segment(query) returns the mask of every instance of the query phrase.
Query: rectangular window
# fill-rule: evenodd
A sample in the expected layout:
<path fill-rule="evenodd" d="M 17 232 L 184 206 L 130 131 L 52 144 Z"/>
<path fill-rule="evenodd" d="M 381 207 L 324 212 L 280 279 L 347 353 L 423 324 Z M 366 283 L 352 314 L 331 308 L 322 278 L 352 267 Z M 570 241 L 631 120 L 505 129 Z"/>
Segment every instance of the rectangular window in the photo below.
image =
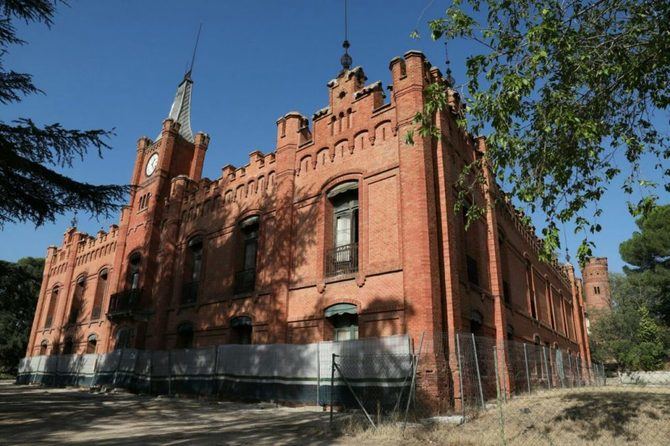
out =
<path fill-rule="evenodd" d="M 335 187 L 328 195 L 332 206 L 333 218 L 332 248 L 326 252 L 326 276 L 332 276 L 355 273 L 358 269 L 358 195 L 357 182 L 348 182 Z"/>
<path fill-rule="evenodd" d="M 511 292 L 509 283 L 507 281 L 503 281 L 503 297 L 505 304 L 511 304 Z"/>
<path fill-rule="evenodd" d="M 478 265 L 476 260 L 472 256 L 466 256 L 468 281 L 473 284 L 479 286 L 480 282 L 479 283 Z"/>
<path fill-rule="evenodd" d="M 255 289 L 256 269 L 258 245 L 259 229 L 258 217 L 254 216 L 247 219 L 241 222 L 241 231 L 243 239 L 242 264 L 242 269 L 235 273 L 235 288 L 234 292 L 237 294 L 242 293 L 251 292 Z"/>

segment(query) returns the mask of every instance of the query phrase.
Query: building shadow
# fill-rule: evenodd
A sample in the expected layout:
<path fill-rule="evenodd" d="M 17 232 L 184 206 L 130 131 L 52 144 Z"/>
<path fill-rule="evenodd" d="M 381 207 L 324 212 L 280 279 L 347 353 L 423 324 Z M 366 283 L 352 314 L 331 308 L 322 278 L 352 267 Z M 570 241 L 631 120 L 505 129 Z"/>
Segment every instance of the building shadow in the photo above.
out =
<path fill-rule="evenodd" d="M 595 441 L 606 435 L 629 442 L 638 441 L 638 435 L 634 430 L 644 419 L 657 420 L 661 419 L 670 420 L 670 394 L 662 394 L 649 392 L 613 390 L 609 391 L 582 392 L 570 393 L 561 398 L 561 403 L 569 405 L 552 420 L 557 423 L 567 421 L 572 422 L 579 437 L 587 441 Z"/>

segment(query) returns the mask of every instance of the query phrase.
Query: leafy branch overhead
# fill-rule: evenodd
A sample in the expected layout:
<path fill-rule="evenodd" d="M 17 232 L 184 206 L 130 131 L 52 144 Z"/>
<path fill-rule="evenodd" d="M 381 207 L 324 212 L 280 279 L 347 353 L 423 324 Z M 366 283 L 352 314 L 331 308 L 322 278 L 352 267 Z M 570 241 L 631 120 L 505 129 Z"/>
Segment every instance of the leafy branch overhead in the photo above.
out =
<path fill-rule="evenodd" d="M 106 141 L 113 133 L 103 130 L 77 130 L 67 129 L 58 124 L 39 126 L 27 118 L 17 118 L 10 122 L 0 121 L 0 227 L 9 222 L 21 222 L 30 221 L 38 225 L 54 220 L 56 216 L 70 210 L 84 210 L 95 215 L 106 215 L 118 209 L 118 204 L 124 197 L 128 189 L 126 186 L 108 185 L 94 185 L 77 181 L 57 172 L 54 168 L 71 167 L 75 161 L 83 161 L 90 148 L 97 150 L 98 156 L 102 156 L 103 150 L 110 148 Z M 42 93 L 33 83 L 31 75 L 5 70 L 2 59 L 10 45 L 21 45 L 26 43 L 17 37 L 13 21 L 36 22 L 51 26 L 57 1 L 41 0 L 10 1 L 0 4 L 0 103 L 6 106 L 20 101 L 27 94 Z"/>
<path fill-rule="evenodd" d="M 433 39 L 466 39 L 477 43 L 482 51 L 467 58 L 467 125 L 474 134 L 487 134 L 486 162 L 513 197 L 533 212 L 542 211 L 546 216 L 544 251 L 547 257 L 559 247 L 559 226 L 567 221 L 575 224 L 575 231 L 585 235 L 578 254 L 582 262 L 590 254 L 589 234 L 601 231 L 598 218 L 603 213 L 599 202 L 608 188 L 618 188 L 629 197 L 629 210 L 634 215 L 645 215 L 655 206 L 657 186 L 670 191 L 670 149 L 667 132 L 659 127 L 663 113 L 670 105 L 670 3 L 665 0 L 586 0 L 558 1 L 454 0 L 444 16 L 429 23 Z M 427 118 L 433 110 L 447 109 L 444 93 L 429 87 L 425 112 L 417 117 L 422 135 L 434 135 L 433 123 Z M 664 184 L 657 184 L 643 177 L 652 174 Z M 632 201 L 633 193 L 641 198 Z"/>

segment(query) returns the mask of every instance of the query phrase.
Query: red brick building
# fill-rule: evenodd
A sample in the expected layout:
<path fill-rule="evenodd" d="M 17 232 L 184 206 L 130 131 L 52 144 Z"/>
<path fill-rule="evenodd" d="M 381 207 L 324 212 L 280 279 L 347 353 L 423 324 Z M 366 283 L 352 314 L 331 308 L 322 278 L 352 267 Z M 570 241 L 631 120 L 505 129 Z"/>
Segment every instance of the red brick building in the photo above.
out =
<path fill-rule="evenodd" d="M 309 119 L 294 111 L 277 119 L 277 145 L 270 153 L 252 152 L 244 167 L 224 166 L 219 179 L 200 178 L 210 139 L 205 133 L 192 134 L 189 117 L 192 82 L 188 73 L 179 86 L 175 101 L 157 139 L 139 138 L 131 184 L 135 187 L 117 225 L 92 236 L 68 228 L 60 247 L 49 247 L 42 287 L 27 355 L 93 351 L 104 352 L 122 346 L 144 349 L 163 349 L 231 343 L 302 343 L 408 333 L 415 339 L 447 339 L 446 345 L 426 343 L 436 362 L 425 366 L 424 380 L 430 381 L 431 371 L 455 368 L 455 333 L 470 332 L 499 340 L 513 339 L 560 347 L 588 358 L 583 299 L 572 267 L 538 261 L 539 240 L 508 201 L 495 199 L 501 195 L 487 171 L 485 188 L 471 200 L 486 207 L 487 213 L 465 231 L 464 212 L 455 213 L 455 181 L 462 167 L 486 150 L 485 139 L 471 136 L 455 125 L 464 108 L 457 94 L 420 52 L 411 51 L 389 63 L 393 81 L 386 94 L 380 82 L 367 84 L 362 68 L 346 69 L 327 84 L 328 102 Z M 422 110 L 425 88 L 434 82 L 445 87 L 450 110 L 434 117 L 443 138 L 439 140 L 414 134 L 413 146 L 405 140 L 416 113 Z"/>
<path fill-rule="evenodd" d="M 587 321 L 587 327 L 597 318 L 600 313 L 611 310 L 612 305 L 607 258 L 599 257 L 594 257 L 589 259 L 582 272 L 584 285 L 584 296 Z"/>

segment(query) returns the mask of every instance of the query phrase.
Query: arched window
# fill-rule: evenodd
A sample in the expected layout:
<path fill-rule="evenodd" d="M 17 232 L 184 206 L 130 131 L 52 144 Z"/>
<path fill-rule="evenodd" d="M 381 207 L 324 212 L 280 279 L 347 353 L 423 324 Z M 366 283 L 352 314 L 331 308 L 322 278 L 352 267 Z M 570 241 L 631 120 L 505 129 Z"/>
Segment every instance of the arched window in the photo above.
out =
<path fill-rule="evenodd" d="M 344 341 L 358 339 L 359 332 L 358 319 L 358 313 L 355 305 L 346 303 L 341 303 L 329 307 L 324 311 L 324 315 L 331 325 L 333 330 L 333 340 L 338 341 Z"/>
<path fill-rule="evenodd" d="M 141 259 L 141 255 L 137 252 L 132 254 L 129 258 L 128 275 L 128 285 L 131 290 L 139 289 L 140 285 L 140 275 Z"/>
<path fill-rule="evenodd" d="M 244 345 L 252 343 L 252 330 L 253 330 L 251 318 L 244 316 L 232 318 L 230 323 L 231 329 L 231 344 L 242 344 Z"/>
<path fill-rule="evenodd" d="M 331 248 L 327 251 L 326 260 L 326 276 L 332 276 L 355 273 L 358 269 L 358 181 L 348 181 L 332 188 L 327 194 L 332 210 L 332 237 Z"/>
<path fill-rule="evenodd" d="M 513 341 L 514 339 L 514 328 L 511 324 L 507 324 L 506 331 L 506 336 L 508 341 Z"/>
<path fill-rule="evenodd" d="M 115 349 L 131 348 L 131 341 L 132 333 L 130 328 L 125 327 L 118 330 L 116 335 L 115 342 Z"/>
<path fill-rule="evenodd" d="M 70 311 L 69 320 L 68 322 L 71 324 L 76 324 L 79 316 L 80 311 L 83 305 L 83 301 L 86 283 L 86 279 L 84 275 L 82 275 L 77 278 L 74 289 L 73 294 Z"/>
<path fill-rule="evenodd" d="M 259 226 L 259 216 L 251 216 L 241 221 L 239 225 L 242 238 L 241 269 L 237 271 L 235 278 L 235 293 L 243 293 L 253 291 L 255 287 L 257 252 L 258 248 Z"/>
<path fill-rule="evenodd" d="M 476 336 L 483 336 L 483 317 L 480 312 L 476 310 L 472 310 L 470 313 L 470 328 L 471 332 Z"/>
<path fill-rule="evenodd" d="M 59 290 L 59 286 L 54 286 L 50 297 L 49 304 L 44 327 L 47 328 L 51 328 L 56 307 L 58 298 Z"/>
<path fill-rule="evenodd" d="M 46 355 L 47 353 L 48 346 L 48 342 L 47 340 L 43 340 L 40 345 L 39 355 L 42 356 Z"/>
<path fill-rule="evenodd" d="M 72 338 L 69 337 L 65 339 L 63 350 L 63 355 L 68 355 L 73 354 L 74 350 L 74 344 Z"/>
<path fill-rule="evenodd" d="M 185 261 L 186 263 L 184 271 L 185 275 L 182 293 L 181 304 L 190 304 L 197 301 L 198 289 L 201 276 L 203 253 L 203 242 L 201 237 L 193 237 L 187 244 L 186 258 Z"/>
<path fill-rule="evenodd" d="M 176 348 L 185 349 L 192 348 L 194 339 L 194 331 L 193 324 L 189 322 L 184 322 L 179 325 L 177 329 L 177 335 Z"/>
<path fill-rule="evenodd" d="M 97 319 L 100 317 L 102 305 L 103 301 L 108 289 L 108 276 L 109 274 L 108 269 L 104 268 L 98 275 L 98 280 L 97 282 L 95 296 L 92 309 L 91 319 Z"/>
<path fill-rule="evenodd" d="M 97 336 L 94 334 L 90 334 L 87 339 L 86 354 L 91 354 L 96 353 L 97 341 Z"/>

